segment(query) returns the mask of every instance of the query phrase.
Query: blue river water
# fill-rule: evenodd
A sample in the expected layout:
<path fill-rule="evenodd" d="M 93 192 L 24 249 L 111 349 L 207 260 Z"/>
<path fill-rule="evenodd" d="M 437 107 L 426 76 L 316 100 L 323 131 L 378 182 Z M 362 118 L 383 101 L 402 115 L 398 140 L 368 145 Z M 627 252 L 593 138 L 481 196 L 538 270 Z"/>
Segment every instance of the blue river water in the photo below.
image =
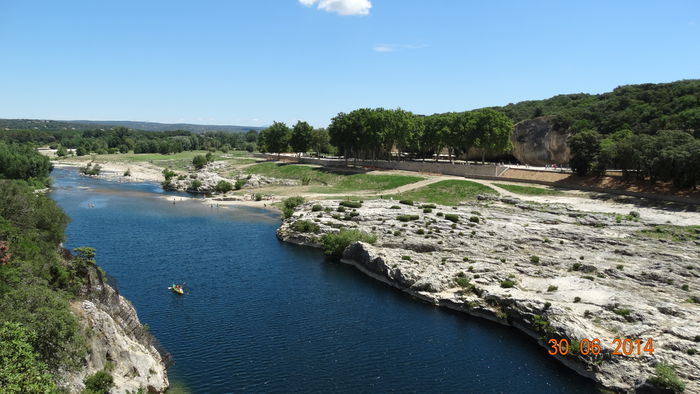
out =
<path fill-rule="evenodd" d="M 173 356 L 176 363 L 168 370 L 171 381 L 179 390 L 207 393 L 252 392 L 462 392 L 583 393 L 596 391 L 594 384 L 559 364 L 530 338 L 511 328 L 442 309 L 411 299 L 408 295 L 369 278 L 350 266 L 326 260 L 320 251 L 281 243 L 275 235 L 280 215 L 257 209 L 212 207 L 197 201 L 176 201 L 181 194 L 163 192 L 157 183 L 125 183 L 81 177 L 73 170 L 55 169 L 52 197 L 73 219 L 68 228 L 66 247 L 91 246 L 97 249 L 97 263 L 118 280 L 121 293 L 134 303 L 140 318 Z M 170 283 L 186 281 L 186 294 L 180 297 L 167 289 Z"/>

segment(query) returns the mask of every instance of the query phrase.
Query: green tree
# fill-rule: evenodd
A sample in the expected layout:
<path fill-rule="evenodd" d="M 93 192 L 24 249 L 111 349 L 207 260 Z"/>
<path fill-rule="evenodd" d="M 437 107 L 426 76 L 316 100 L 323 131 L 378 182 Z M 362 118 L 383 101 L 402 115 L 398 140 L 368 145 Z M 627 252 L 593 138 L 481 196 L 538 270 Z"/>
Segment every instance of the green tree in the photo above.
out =
<path fill-rule="evenodd" d="M 485 156 L 487 152 L 496 153 L 508 152 L 511 148 L 511 137 L 513 130 L 513 123 L 505 114 L 491 109 L 478 110 L 473 112 L 475 132 L 474 145 L 482 151 L 482 165 L 485 161 Z"/>
<path fill-rule="evenodd" d="M 3 392 L 10 393 L 47 393 L 56 392 L 57 388 L 53 382 L 52 377 L 46 371 L 46 365 L 38 359 L 37 354 L 33 351 L 32 343 L 36 341 L 36 334 L 18 323 L 14 322 L 5 322 L 0 325 L 0 386 Z"/>
<path fill-rule="evenodd" d="M 311 137 L 311 147 L 316 153 L 317 158 L 322 153 L 329 153 L 331 148 L 330 143 L 330 137 L 328 132 L 324 127 L 319 129 L 313 129 Z"/>
<path fill-rule="evenodd" d="M 208 161 L 204 155 L 197 155 L 193 157 L 192 162 L 193 166 L 197 169 L 201 169 L 206 165 Z"/>
<path fill-rule="evenodd" d="M 300 154 L 308 151 L 311 146 L 312 141 L 313 137 L 313 127 L 304 121 L 298 121 L 294 126 L 291 133 L 290 144 L 293 151 Z"/>
<path fill-rule="evenodd" d="M 261 136 L 264 138 L 263 143 L 267 152 L 273 153 L 277 153 L 279 158 L 280 153 L 288 150 L 289 141 L 291 133 L 290 130 L 284 122 L 274 122 L 271 126 L 264 130 Z"/>
<path fill-rule="evenodd" d="M 59 157 L 64 157 L 68 155 L 66 148 L 64 146 L 60 145 L 57 150 L 55 154 Z"/>
<path fill-rule="evenodd" d="M 582 176 L 589 174 L 591 170 L 597 162 L 600 149 L 601 136 L 596 130 L 585 130 L 575 134 L 569 138 L 568 142 L 571 152 L 570 162 L 569 163 L 572 169 L 577 175 Z"/>
<path fill-rule="evenodd" d="M 224 193 L 224 194 L 232 190 L 233 186 L 228 182 L 224 180 L 220 180 L 215 186 L 215 191 L 220 193 Z"/>

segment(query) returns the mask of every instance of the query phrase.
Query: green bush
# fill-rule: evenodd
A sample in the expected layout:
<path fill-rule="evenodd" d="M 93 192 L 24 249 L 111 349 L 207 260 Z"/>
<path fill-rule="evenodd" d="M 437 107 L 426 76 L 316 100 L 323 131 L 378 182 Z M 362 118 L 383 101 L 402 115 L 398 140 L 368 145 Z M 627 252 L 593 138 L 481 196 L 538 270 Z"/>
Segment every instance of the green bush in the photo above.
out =
<path fill-rule="evenodd" d="M 397 205 L 394 205 L 389 208 L 391 209 L 401 209 L 401 207 Z"/>
<path fill-rule="evenodd" d="M 312 206 L 312 212 L 318 212 L 323 210 L 323 208 L 320 204 L 316 204 Z"/>
<path fill-rule="evenodd" d="M 201 155 L 195 155 L 192 161 L 193 166 L 197 169 L 202 169 L 208 162 L 207 158 L 205 156 Z"/>
<path fill-rule="evenodd" d="M 101 166 L 98 164 L 89 163 L 84 167 L 80 167 L 79 171 L 81 174 L 91 176 L 95 176 L 100 175 L 101 171 Z"/>
<path fill-rule="evenodd" d="M 89 376 L 84 379 L 85 389 L 84 394 L 105 394 L 109 393 L 109 389 L 114 385 L 112 375 L 105 370 L 101 370 Z"/>
<path fill-rule="evenodd" d="M 346 207 L 351 208 L 359 208 L 362 206 L 362 202 L 361 201 L 357 201 L 345 200 L 346 201 L 341 201 L 339 204 Z"/>
<path fill-rule="evenodd" d="M 195 179 L 190 182 L 190 189 L 193 190 L 197 190 L 202 186 L 202 182 L 200 180 L 196 179 Z"/>
<path fill-rule="evenodd" d="M 432 209 L 430 208 L 423 208 L 423 213 L 431 213 L 432 211 Z"/>
<path fill-rule="evenodd" d="M 573 302 L 575 303 L 579 303 L 581 301 L 581 297 L 575 296 Z"/>
<path fill-rule="evenodd" d="M 7 293 L 0 300 L 0 322 L 17 322 L 37 334 L 32 342 L 33 347 L 43 362 L 47 364 L 50 371 L 56 371 L 60 369 L 73 370 L 81 366 L 80 361 L 85 352 L 85 343 L 80 331 L 77 319 L 70 311 L 68 301 L 58 293 L 47 287 L 36 284 L 32 285 L 25 285 Z"/>
<path fill-rule="evenodd" d="M 304 203 L 305 201 L 303 197 L 295 196 L 297 197 L 289 197 L 283 201 L 283 210 L 282 208 L 284 218 L 288 218 L 292 216 L 296 207 Z"/>
<path fill-rule="evenodd" d="M 665 362 L 659 362 L 655 367 L 656 376 L 652 377 L 649 381 L 658 388 L 669 390 L 675 393 L 680 393 L 685 391 L 685 384 L 677 375 L 673 367 Z"/>
<path fill-rule="evenodd" d="M 170 181 L 173 177 L 177 175 L 176 173 L 168 168 L 165 168 L 162 172 L 163 175 L 166 181 Z"/>
<path fill-rule="evenodd" d="M 434 204 L 425 204 L 421 205 L 421 208 L 426 209 L 435 209 L 436 207 L 436 205 Z"/>
<path fill-rule="evenodd" d="M 469 221 L 475 223 L 479 223 L 480 221 L 479 217 L 477 216 L 471 216 L 469 219 Z"/>
<path fill-rule="evenodd" d="M 558 287 L 553 285 L 551 285 L 547 288 L 547 292 L 554 292 L 558 290 Z"/>
<path fill-rule="evenodd" d="M 247 182 L 247 180 L 245 179 L 237 179 L 234 185 L 235 190 L 240 190 Z"/>
<path fill-rule="evenodd" d="M 0 384 L 4 393 L 49 393 L 58 392 L 50 374 L 46 373 L 47 365 L 40 361 L 32 346 L 36 338 L 36 334 L 17 322 L 6 322 L 0 325 L 0 367 Z"/>
<path fill-rule="evenodd" d="M 533 264 L 538 264 L 540 263 L 540 259 L 539 256 L 536 256 L 534 255 L 530 257 L 530 262 Z"/>
<path fill-rule="evenodd" d="M 515 282 L 509 279 L 508 279 L 500 282 L 500 287 L 505 288 L 511 288 L 515 286 Z"/>
<path fill-rule="evenodd" d="M 229 182 L 222 180 L 220 180 L 215 186 L 215 191 L 221 193 L 226 193 L 232 190 L 233 186 Z"/>
<path fill-rule="evenodd" d="M 321 230 L 318 224 L 305 220 L 298 220 L 293 223 L 291 227 L 295 231 L 305 233 L 317 233 Z"/>
<path fill-rule="evenodd" d="M 410 256 L 406 255 L 400 257 L 402 258 L 400 259 L 410 261 L 412 260 Z"/>
<path fill-rule="evenodd" d="M 445 219 L 453 222 L 456 223 L 459 221 L 459 216 L 456 214 L 445 214 L 444 217 Z"/>
<path fill-rule="evenodd" d="M 399 215 L 396 219 L 402 222 L 407 222 L 416 220 L 420 219 L 418 215 Z"/>
<path fill-rule="evenodd" d="M 412 200 L 404 199 L 405 200 L 400 200 L 399 203 L 401 204 L 408 205 L 412 205 L 410 206 L 414 205 L 414 202 Z"/>
<path fill-rule="evenodd" d="M 373 244 L 375 243 L 377 239 L 376 235 L 356 230 L 342 229 L 338 234 L 325 234 L 320 238 L 324 248 L 324 253 L 328 256 L 335 258 L 341 258 L 343 252 L 348 245 L 358 241 Z"/>
<path fill-rule="evenodd" d="M 422 229 L 418 229 L 417 231 L 416 229 L 416 234 L 420 235 L 424 235 L 425 233 L 426 232 Z"/>
<path fill-rule="evenodd" d="M 338 212 L 342 212 L 340 213 L 346 212 L 346 208 L 343 206 L 338 206 L 336 210 Z"/>

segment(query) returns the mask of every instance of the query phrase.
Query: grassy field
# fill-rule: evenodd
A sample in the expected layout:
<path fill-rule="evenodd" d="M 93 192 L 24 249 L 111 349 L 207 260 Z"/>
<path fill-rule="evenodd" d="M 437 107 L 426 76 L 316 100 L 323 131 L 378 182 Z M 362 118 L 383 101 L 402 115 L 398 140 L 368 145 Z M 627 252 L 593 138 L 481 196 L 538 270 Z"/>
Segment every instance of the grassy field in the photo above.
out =
<path fill-rule="evenodd" d="M 494 190 L 486 186 L 474 182 L 459 180 L 444 180 L 407 192 L 391 196 L 395 199 L 407 199 L 417 201 L 426 202 L 444 205 L 456 205 L 462 201 L 475 199 L 478 194 L 499 194 Z"/>
<path fill-rule="evenodd" d="M 494 183 L 494 185 L 504 189 L 513 193 L 524 195 L 559 195 L 564 193 L 557 190 L 537 187 L 506 184 Z"/>
<path fill-rule="evenodd" d="M 377 175 L 337 171 L 316 166 L 267 162 L 248 167 L 245 171 L 250 173 L 285 179 L 296 179 L 313 186 L 309 191 L 313 193 L 329 193 L 329 194 L 350 192 L 363 190 L 374 191 L 388 190 L 419 181 L 422 177 L 399 175 Z"/>

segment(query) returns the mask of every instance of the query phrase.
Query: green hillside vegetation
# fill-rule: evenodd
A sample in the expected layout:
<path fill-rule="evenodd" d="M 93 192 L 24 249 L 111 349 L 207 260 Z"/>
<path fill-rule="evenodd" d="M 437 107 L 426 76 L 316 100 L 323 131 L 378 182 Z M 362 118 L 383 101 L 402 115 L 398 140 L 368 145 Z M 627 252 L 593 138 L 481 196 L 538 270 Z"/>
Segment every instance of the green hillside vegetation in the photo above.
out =
<path fill-rule="evenodd" d="M 580 93 L 559 95 L 543 100 L 532 100 L 491 108 L 504 113 L 515 123 L 524 120 L 546 115 L 555 115 L 564 123 L 572 125 L 575 130 L 594 129 L 603 134 L 610 134 L 623 129 L 630 129 L 636 133 L 653 134 L 660 130 L 693 130 L 700 134 L 700 80 L 684 80 L 670 83 L 627 85 L 618 87 L 611 92 L 596 95 Z"/>
<path fill-rule="evenodd" d="M 48 186 L 50 182 L 49 174 L 51 166 L 48 158 L 40 154 L 28 144 L 6 144 L 0 140 L 0 179 L 11 179 L 18 180 L 38 188 L 42 188 Z"/>
<path fill-rule="evenodd" d="M 3 143 L 0 147 L 0 161 L 4 179 L 0 179 L 0 367 L 0 387 L 9 392 L 56 392 L 56 377 L 58 373 L 82 368 L 82 358 L 86 351 L 85 341 L 76 318 L 69 309 L 69 301 L 74 298 L 82 285 L 89 269 L 94 269 L 93 251 L 88 248 L 81 249 L 77 257 L 65 260 L 60 243 L 64 241 L 64 231 L 69 219 L 59 207 L 43 193 L 37 193 L 33 186 L 44 187 L 49 171 L 49 164 L 27 145 L 13 145 L 8 148 Z"/>

